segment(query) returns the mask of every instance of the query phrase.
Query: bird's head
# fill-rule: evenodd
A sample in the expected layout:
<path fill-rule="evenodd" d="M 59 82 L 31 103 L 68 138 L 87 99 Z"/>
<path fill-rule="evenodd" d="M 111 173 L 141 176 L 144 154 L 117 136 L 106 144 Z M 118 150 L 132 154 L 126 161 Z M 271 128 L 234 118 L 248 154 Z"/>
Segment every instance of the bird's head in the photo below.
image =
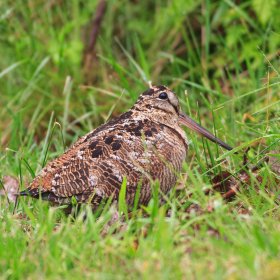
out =
<path fill-rule="evenodd" d="M 217 138 L 207 130 L 201 126 L 181 111 L 179 102 L 178 98 L 174 92 L 164 86 L 160 85 L 151 87 L 139 96 L 138 100 L 132 108 L 132 110 L 139 113 L 149 117 L 153 121 L 171 126 L 175 128 L 177 126 L 183 125 L 198 133 L 228 150 L 231 150 L 232 148 L 221 140 Z"/>

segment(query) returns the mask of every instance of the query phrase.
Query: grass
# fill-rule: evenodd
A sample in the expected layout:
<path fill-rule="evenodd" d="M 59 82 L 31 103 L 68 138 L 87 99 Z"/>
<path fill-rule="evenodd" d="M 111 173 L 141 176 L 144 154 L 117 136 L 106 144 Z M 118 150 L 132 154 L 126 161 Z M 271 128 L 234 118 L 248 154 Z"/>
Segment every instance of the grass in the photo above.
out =
<path fill-rule="evenodd" d="M 99 218 L 86 207 L 87 218 L 84 222 L 82 213 L 75 219 L 71 216 L 65 216 L 61 210 L 40 201 L 21 199 L 16 209 L 4 196 L 0 196 L 0 279 L 30 278 L 71 279 L 89 278 L 102 279 L 206 279 L 278 279 L 280 275 L 279 247 L 280 241 L 279 212 L 279 176 L 269 164 L 264 164 L 258 171 L 261 183 L 251 171 L 249 182 L 231 202 L 224 201 L 219 193 L 208 196 L 202 191 L 211 186 L 210 178 L 226 169 L 237 176 L 242 169 L 242 151 L 251 146 L 248 156 L 250 165 L 258 165 L 271 150 L 279 151 L 280 94 L 279 63 L 280 35 L 280 16 L 275 1 L 242 1 L 238 4 L 232 0 L 216 1 L 118 1 L 110 0 L 96 47 L 96 58 L 90 70 L 83 65 L 83 52 L 92 16 L 98 1 L 38 1 L 5 0 L 0 3 L 0 95 L 0 176 L 8 175 L 17 177 L 23 190 L 47 161 L 59 155 L 78 138 L 113 116 L 128 109 L 148 86 L 148 81 L 169 86 L 178 94 L 184 111 L 231 145 L 240 150 L 239 154 L 227 153 L 186 130 L 187 135 L 192 141 L 180 180 L 184 186 L 178 195 L 172 194 L 167 205 L 159 206 L 155 198 L 144 211 L 135 211 L 132 218 L 106 226 L 113 214 L 111 209 L 105 209 Z M 201 211 L 186 211 L 191 203 L 199 205 Z M 118 208 L 125 213 L 126 207 L 122 202 Z"/>

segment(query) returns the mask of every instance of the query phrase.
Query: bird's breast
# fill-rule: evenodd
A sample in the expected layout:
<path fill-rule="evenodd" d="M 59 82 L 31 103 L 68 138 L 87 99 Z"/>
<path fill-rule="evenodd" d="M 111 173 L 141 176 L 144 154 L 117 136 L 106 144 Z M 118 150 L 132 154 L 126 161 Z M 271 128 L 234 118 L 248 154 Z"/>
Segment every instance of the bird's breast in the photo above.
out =
<path fill-rule="evenodd" d="M 174 129 L 160 124 L 152 124 L 154 125 L 144 126 L 141 132 L 135 134 L 135 129 L 129 131 L 134 131 L 133 133 L 127 132 L 128 134 L 125 141 L 124 141 L 122 157 L 127 159 L 130 163 L 134 170 L 136 170 L 150 180 L 156 180 L 160 181 L 161 189 L 165 192 L 169 191 L 176 181 L 178 173 L 182 169 L 182 164 L 186 157 L 187 147 L 185 139 Z"/>

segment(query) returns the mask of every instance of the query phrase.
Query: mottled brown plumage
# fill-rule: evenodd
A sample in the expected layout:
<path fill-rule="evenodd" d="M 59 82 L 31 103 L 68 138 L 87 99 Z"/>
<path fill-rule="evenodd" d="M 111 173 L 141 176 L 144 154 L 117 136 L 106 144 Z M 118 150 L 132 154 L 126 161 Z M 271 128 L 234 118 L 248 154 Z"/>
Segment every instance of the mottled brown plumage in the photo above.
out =
<path fill-rule="evenodd" d="M 186 157 L 188 142 L 181 125 L 182 123 L 204 135 L 225 148 L 231 148 L 180 112 L 178 99 L 174 93 L 164 86 L 156 86 L 149 89 L 140 96 L 134 106 L 127 112 L 92 131 L 80 139 L 67 151 L 62 155 L 48 164 L 31 183 L 27 190 L 23 191 L 20 195 L 29 195 L 35 198 L 40 198 L 60 204 L 71 204 L 73 196 L 78 203 L 90 203 L 94 206 L 98 206 L 102 200 L 110 198 L 117 200 L 124 176 L 127 178 L 127 188 L 126 198 L 128 205 L 133 205 L 137 187 L 141 182 L 139 204 L 147 204 L 152 197 L 151 182 L 155 180 L 159 181 L 161 192 L 167 194 L 176 182 L 177 176 Z"/>

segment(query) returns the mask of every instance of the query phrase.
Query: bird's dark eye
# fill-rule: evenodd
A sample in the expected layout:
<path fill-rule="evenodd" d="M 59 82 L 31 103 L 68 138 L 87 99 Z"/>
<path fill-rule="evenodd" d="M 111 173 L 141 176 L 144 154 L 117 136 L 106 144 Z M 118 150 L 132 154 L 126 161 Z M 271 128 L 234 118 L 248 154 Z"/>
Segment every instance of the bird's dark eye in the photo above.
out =
<path fill-rule="evenodd" d="M 167 93 L 165 92 L 161 92 L 159 96 L 160 99 L 167 99 L 168 97 Z"/>

